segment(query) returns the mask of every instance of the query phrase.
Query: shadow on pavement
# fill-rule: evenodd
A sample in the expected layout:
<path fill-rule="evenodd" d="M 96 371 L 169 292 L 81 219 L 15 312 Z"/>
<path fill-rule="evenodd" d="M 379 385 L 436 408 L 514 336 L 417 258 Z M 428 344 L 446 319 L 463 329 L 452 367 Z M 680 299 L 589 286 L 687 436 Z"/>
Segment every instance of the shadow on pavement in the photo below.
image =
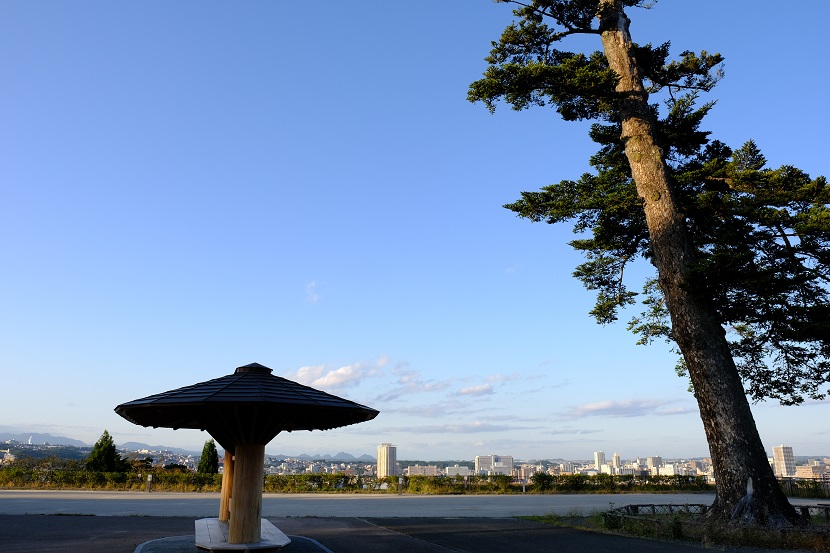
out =
<path fill-rule="evenodd" d="M 286 553 L 445 553 L 449 551 L 482 553 L 512 551 L 530 553 L 555 551 L 559 553 L 601 551 L 609 553 L 637 551 L 643 553 L 700 552 L 700 546 L 623 537 L 549 526 L 540 523 L 510 518 L 267 518 L 292 539 L 292 543 L 282 550 Z M 10 515 L 0 515 L 0 551 L 7 553 L 81 552 L 90 553 L 193 553 L 200 551 L 194 544 L 194 518 L 185 517 Z"/>

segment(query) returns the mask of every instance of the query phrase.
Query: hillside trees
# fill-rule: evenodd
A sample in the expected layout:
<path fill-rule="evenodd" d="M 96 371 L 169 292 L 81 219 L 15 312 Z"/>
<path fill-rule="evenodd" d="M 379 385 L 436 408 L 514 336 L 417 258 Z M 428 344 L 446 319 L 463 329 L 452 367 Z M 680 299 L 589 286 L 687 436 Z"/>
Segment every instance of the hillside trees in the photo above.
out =
<path fill-rule="evenodd" d="M 655 268 L 655 278 L 644 284 L 644 316 L 633 319 L 629 326 L 645 343 L 662 336 L 675 344 L 681 356 L 680 370 L 689 375 L 713 461 L 718 493 L 709 515 L 716 521 L 737 520 L 775 526 L 799 525 L 802 521 L 782 493 L 770 467 L 747 399 L 775 398 L 788 405 L 826 397 L 830 373 L 830 330 L 827 286 L 830 261 L 830 195 L 824 178 L 813 179 L 793 166 L 769 169 L 758 147 L 751 141 L 734 150 L 710 138 L 699 126 L 714 104 L 698 104 L 699 95 L 712 89 L 720 76 L 720 54 L 683 52 L 678 60 L 669 61 L 669 42 L 659 46 L 632 43 L 625 8 L 642 6 L 641 0 L 529 0 L 513 12 L 521 19 L 507 27 L 492 49 L 484 77 L 470 85 L 468 99 L 483 102 L 492 111 L 501 99 L 517 110 L 550 104 L 567 120 L 595 120 L 589 135 L 601 148 L 590 160 L 594 172 L 531 192 L 507 207 L 531 221 L 559 222 L 573 221 L 579 237 L 570 244 L 586 254 L 587 261 L 576 269 L 575 276 L 598 295 L 592 314 L 601 324 L 616 321 L 619 308 L 636 302 L 624 279 L 626 265 L 645 258 Z M 603 50 L 587 54 L 558 50 L 558 44 L 575 33 L 597 36 Z M 662 94 L 666 106 L 650 103 L 650 95 Z"/>

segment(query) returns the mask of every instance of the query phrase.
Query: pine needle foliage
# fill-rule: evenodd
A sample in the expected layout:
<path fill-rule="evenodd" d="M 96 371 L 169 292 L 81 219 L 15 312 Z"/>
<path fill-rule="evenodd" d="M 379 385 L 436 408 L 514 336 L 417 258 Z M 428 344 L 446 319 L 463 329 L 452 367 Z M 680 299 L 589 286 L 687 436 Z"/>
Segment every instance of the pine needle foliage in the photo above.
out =
<path fill-rule="evenodd" d="M 731 351 L 748 394 L 757 401 L 772 397 L 785 405 L 828 397 L 830 378 L 830 190 L 824 177 L 813 178 L 793 165 L 771 168 L 753 139 L 734 149 L 712 138 L 700 125 L 715 103 L 699 101 L 723 76 L 721 54 L 684 52 L 670 60 L 670 42 L 633 46 L 645 88 L 656 100 L 650 104 L 655 140 L 664 156 L 672 189 L 689 233 L 696 262 L 684 286 L 714 309 L 730 342 Z M 597 1 L 533 0 L 513 11 L 521 19 L 506 28 L 499 41 L 493 41 L 484 78 L 469 85 L 468 100 L 485 104 L 492 112 L 501 101 L 518 110 L 551 104 L 565 120 L 593 119 L 590 136 L 600 149 L 589 161 L 591 170 L 575 180 L 564 180 L 532 192 L 522 192 L 519 200 L 504 207 L 533 222 L 572 223 L 576 238 L 569 243 L 587 259 L 573 273 L 597 298 L 591 314 L 601 325 L 617 321 L 621 308 L 641 302 L 643 313 L 630 319 L 628 327 L 643 345 L 657 339 L 673 340 L 669 313 L 655 276 L 631 285 L 628 267 L 639 260 L 653 261 L 649 231 L 621 137 L 619 108 L 627 101 L 615 91 L 616 77 L 602 52 L 569 52 L 558 49 L 559 41 L 572 34 L 598 34 Z M 646 7 L 642 2 L 628 0 L 624 6 Z M 685 373 L 682 359 L 677 370 Z"/>

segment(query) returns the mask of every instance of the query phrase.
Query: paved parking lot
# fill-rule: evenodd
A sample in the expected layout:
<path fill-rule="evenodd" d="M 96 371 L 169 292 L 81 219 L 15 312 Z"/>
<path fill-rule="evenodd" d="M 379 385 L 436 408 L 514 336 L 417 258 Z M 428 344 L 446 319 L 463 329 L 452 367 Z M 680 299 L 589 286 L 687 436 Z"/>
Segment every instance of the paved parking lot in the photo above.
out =
<path fill-rule="evenodd" d="M 262 514 L 293 540 L 283 551 L 290 553 L 443 553 L 536 552 L 583 553 L 587 551 L 661 553 L 703 552 L 698 545 L 659 542 L 559 528 L 514 518 L 522 514 L 576 513 L 586 514 L 625 504 L 672 503 L 711 503 L 711 494 L 617 495 L 411 496 L 379 495 L 265 494 Z M 219 494 L 189 494 L 125 492 L 27 491 L 0 491 L 0 552 L 13 553 L 81 552 L 86 553 L 197 553 L 194 541 L 194 520 L 217 515 Z"/>
<path fill-rule="evenodd" d="M 288 553 L 479 553 L 514 551 L 524 553 L 583 553 L 597 551 L 608 553 L 688 553 L 702 553 L 699 546 L 628 538 L 555 527 L 513 518 L 448 518 L 444 517 L 394 518 L 268 518 L 293 540 L 282 550 Z M 194 539 L 194 518 L 184 517 L 13 515 L 0 515 L 0 550 L 4 553 L 66 553 L 198 553 Z"/>

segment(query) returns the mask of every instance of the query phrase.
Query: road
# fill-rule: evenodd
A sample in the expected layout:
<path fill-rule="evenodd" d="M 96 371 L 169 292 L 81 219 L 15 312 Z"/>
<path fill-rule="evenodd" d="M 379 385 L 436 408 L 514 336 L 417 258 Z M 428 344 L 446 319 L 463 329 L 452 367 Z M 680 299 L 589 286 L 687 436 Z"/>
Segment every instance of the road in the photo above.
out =
<path fill-rule="evenodd" d="M 456 495 L 450 496 L 374 494 L 263 494 L 263 517 L 509 517 L 525 515 L 564 514 L 588 514 L 627 504 L 711 504 L 714 494 L 624 494 L 537 495 L 533 494 L 498 495 Z M 219 493 L 182 493 L 82 491 L 0 490 L 0 514 L 12 515 L 31 514 L 52 515 L 218 517 Z"/>

